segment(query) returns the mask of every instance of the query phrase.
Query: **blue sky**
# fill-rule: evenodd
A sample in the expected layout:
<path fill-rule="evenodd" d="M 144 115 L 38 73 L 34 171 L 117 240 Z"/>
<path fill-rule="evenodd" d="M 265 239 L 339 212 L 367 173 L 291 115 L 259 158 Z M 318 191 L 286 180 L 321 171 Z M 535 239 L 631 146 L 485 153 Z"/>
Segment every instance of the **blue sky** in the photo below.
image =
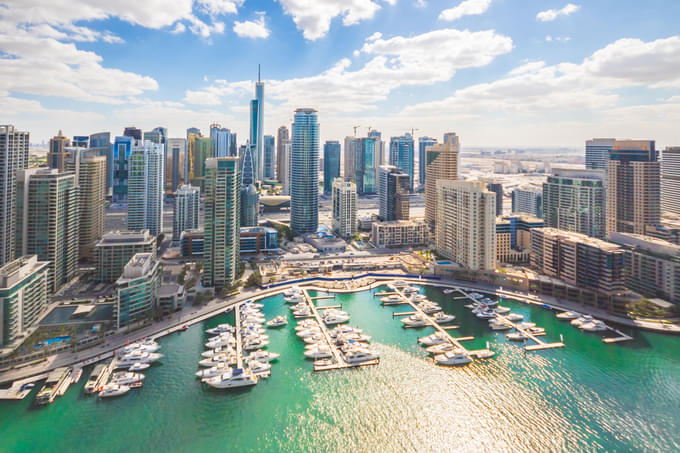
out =
<path fill-rule="evenodd" d="M 418 135 L 440 136 L 446 131 L 457 131 L 464 146 L 581 146 L 588 137 L 603 136 L 656 139 L 660 146 L 680 144 L 680 36 L 676 33 L 680 2 L 661 0 L 571 0 L 176 0 L 0 0 L 0 101 L 6 122 L 31 131 L 33 143 L 48 139 L 61 128 L 66 135 L 81 135 L 109 129 L 116 136 L 129 124 L 148 130 L 159 125 L 168 127 L 171 136 L 182 137 L 190 125 L 206 130 L 212 121 L 237 131 L 241 142 L 248 135 L 247 111 L 259 62 L 266 85 L 265 132 L 272 135 L 281 124 L 288 124 L 296 106 L 318 108 L 323 139 L 339 139 L 352 134 L 352 126 L 373 127 L 388 137 L 415 128 Z"/>

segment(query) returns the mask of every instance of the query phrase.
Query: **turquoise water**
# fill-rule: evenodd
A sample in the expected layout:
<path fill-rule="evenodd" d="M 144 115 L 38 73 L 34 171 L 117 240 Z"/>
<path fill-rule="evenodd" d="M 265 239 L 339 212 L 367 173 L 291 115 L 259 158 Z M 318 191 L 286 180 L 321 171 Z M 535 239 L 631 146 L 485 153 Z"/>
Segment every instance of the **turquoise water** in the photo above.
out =
<path fill-rule="evenodd" d="M 320 300 L 319 304 L 341 304 L 352 316 L 350 324 L 364 329 L 383 358 L 378 366 L 314 374 L 311 362 L 303 358 L 304 345 L 293 333 L 294 322 L 280 295 L 266 300 L 264 311 L 268 320 L 279 313 L 289 316 L 289 326 L 270 330 L 270 350 L 282 353 L 269 378 L 246 390 L 214 391 L 199 384 L 194 377 L 206 337 L 204 329 L 233 319 L 233 315 L 224 315 L 160 340 L 164 360 L 147 371 L 144 387 L 120 398 L 105 400 L 85 396 L 82 391 L 90 369 L 86 369 L 83 379 L 49 407 L 33 408 L 35 389 L 24 402 L 0 402 L 0 450 L 10 452 L 64 452 L 79 451 L 114 452 L 207 452 L 242 451 L 333 452 L 342 450 L 376 452 L 409 451 L 676 451 L 680 449 L 680 338 L 635 331 L 635 341 L 605 345 L 598 334 L 585 334 L 567 324 L 556 320 L 552 312 L 514 302 L 502 302 L 548 330 L 547 341 L 559 341 L 562 334 L 567 348 L 524 354 L 518 344 L 505 341 L 503 333 L 493 332 L 451 296 L 429 287 L 424 292 L 456 317 L 461 326 L 453 335 L 476 337 L 466 344 L 470 349 L 485 348 L 487 341 L 498 354 L 491 360 L 453 369 L 435 367 L 415 341 L 433 329 L 404 329 L 392 312 L 406 311 L 404 307 L 384 307 L 368 292 L 337 296 L 336 300 Z"/>

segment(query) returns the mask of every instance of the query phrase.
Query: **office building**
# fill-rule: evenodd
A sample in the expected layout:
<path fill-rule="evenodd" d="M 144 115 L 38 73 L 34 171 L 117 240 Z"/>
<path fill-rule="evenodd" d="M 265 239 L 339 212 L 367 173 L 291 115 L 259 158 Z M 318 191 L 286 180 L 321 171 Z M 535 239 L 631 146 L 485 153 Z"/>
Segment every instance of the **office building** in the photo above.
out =
<path fill-rule="evenodd" d="M 318 226 L 318 187 L 319 159 L 319 127 L 317 113 L 315 109 L 301 108 L 295 111 L 292 129 L 291 178 L 290 188 L 291 198 L 291 228 L 295 233 L 300 234 L 315 232 Z"/>
<path fill-rule="evenodd" d="M 114 290 L 116 297 L 116 302 L 114 306 L 114 320 L 117 330 L 138 322 L 150 319 L 153 315 L 157 300 L 157 294 L 161 281 L 159 263 L 151 253 L 138 253 L 133 256 L 125 266 L 122 274 L 115 284 Z"/>
<path fill-rule="evenodd" d="M 616 140 L 612 138 L 594 138 L 594 139 L 586 141 L 585 157 L 587 169 L 602 170 L 607 170 L 608 166 L 609 154 L 613 147 Z"/>
<path fill-rule="evenodd" d="M 547 181 L 543 185 L 543 213 L 545 221 L 545 226 L 580 233 L 599 238 L 605 238 L 606 211 L 605 170 L 589 170 L 553 168 L 553 174 L 547 177 Z"/>
<path fill-rule="evenodd" d="M 200 188 L 189 185 L 181 185 L 177 190 L 175 197 L 175 202 L 173 222 L 173 234 L 172 239 L 173 243 L 179 243 L 181 233 L 186 230 L 194 229 L 198 228 L 199 224 L 200 198 Z"/>
<path fill-rule="evenodd" d="M 390 144 L 389 164 L 399 168 L 409 176 L 409 184 L 410 192 L 413 192 L 414 184 L 414 141 L 412 136 L 407 132 L 404 136 L 398 137 L 391 137 Z"/>
<path fill-rule="evenodd" d="M 367 138 L 374 140 L 375 144 L 375 161 L 374 168 L 377 170 L 381 166 L 387 164 L 385 157 L 385 143 L 382 139 L 381 131 L 373 130 L 369 127 L 369 130 L 367 134 Z"/>
<path fill-rule="evenodd" d="M 426 178 L 426 149 L 436 144 L 438 139 L 430 137 L 423 136 L 425 137 L 419 137 L 418 142 L 419 150 L 418 157 L 419 155 L 418 170 L 418 180 L 420 186 L 424 186 Z"/>
<path fill-rule="evenodd" d="M 26 336 L 28 330 L 38 326 L 38 321 L 47 308 L 48 300 L 48 262 L 40 261 L 35 254 L 18 258 L 0 267 L 0 348 L 7 347 L 20 337 Z"/>
<path fill-rule="evenodd" d="M 284 195 L 290 195 L 291 160 L 292 148 L 292 143 L 290 139 L 285 139 L 281 145 L 281 154 L 278 160 L 282 166 L 280 167 L 279 172 L 279 176 L 281 179 L 282 185 L 282 189 L 281 193 Z"/>
<path fill-rule="evenodd" d="M 56 169 L 61 172 L 65 171 L 66 162 L 70 153 L 67 149 L 70 145 L 70 140 L 62 134 L 60 129 L 58 135 L 49 140 L 49 147 L 47 155 L 47 163 L 49 168 Z"/>
<path fill-rule="evenodd" d="M 487 190 L 485 182 L 477 181 L 460 181 L 441 179 L 437 182 L 438 196 L 436 229 L 436 249 L 439 254 L 468 269 L 490 271 L 495 269 L 496 263 L 496 235 L 495 215 L 496 205 L 495 194 Z"/>
<path fill-rule="evenodd" d="M 283 152 L 284 143 L 290 141 L 289 129 L 285 126 L 279 126 L 277 133 L 276 148 L 277 166 L 277 179 L 280 183 L 284 183 L 284 176 L 286 176 L 284 172 L 284 168 L 287 168 L 287 164 L 284 160 L 285 156 Z"/>
<path fill-rule="evenodd" d="M 257 227 L 244 227 L 240 228 L 240 253 L 243 254 L 255 253 L 255 254 L 271 252 L 278 248 L 278 232 L 273 228 L 255 226 Z"/>
<path fill-rule="evenodd" d="M 541 187 L 527 186 L 522 186 L 514 189 L 511 194 L 512 204 L 512 213 L 519 213 L 528 214 L 539 218 L 543 218 L 543 190 Z"/>
<path fill-rule="evenodd" d="M 163 145 L 167 144 L 167 128 L 161 127 L 155 127 L 152 131 L 144 132 L 143 135 L 143 141 L 150 141 L 157 144 L 163 144 Z"/>
<path fill-rule="evenodd" d="M 661 211 L 676 214 L 680 214 L 680 147 L 668 147 L 662 152 L 661 171 Z"/>
<path fill-rule="evenodd" d="M 151 235 L 148 230 L 134 231 L 119 230 L 105 233 L 102 238 L 95 246 L 96 268 L 95 281 L 99 283 L 113 283 L 120 277 L 126 264 L 136 253 L 151 253 L 155 259 L 157 251 L 156 237 Z"/>
<path fill-rule="evenodd" d="M 87 136 L 73 136 L 71 143 L 71 146 L 75 148 L 88 148 L 89 146 L 89 137 Z"/>
<path fill-rule="evenodd" d="M 440 144 L 435 144 L 426 148 L 425 153 L 425 221 L 433 227 L 437 218 L 437 184 L 439 180 L 458 180 L 458 171 L 459 149 L 460 145 L 458 136 L 454 133 L 450 133 L 444 136 L 444 142 Z"/>
<path fill-rule="evenodd" d="M 511 263 L 528 263 L 530 258 L 531 244 L 531 237 L 530 232 L 532 228 L 544 228 L 544 221 L 535 217 L 524 215 L 509 215 L 496 217 L 496 258 L 498 262 Z"/>
<path fill-rule="evenodd" d="M 563 281 L 571 285 L 584 289 L 594 290 L 603 294 L 611 295 L 620 293 L 625 290 L 624 281 L 624 250 L 618 245 L 578 233 L 564 231 L 553 228 L 536 228 L 531 230 L 532 249 L 531 254 L 531 264 L 534 269 L 543 274 Z"/>
<path fill-rule="evenodd" d="M 607 176 L 606 227 L 608 233 L 615 231 L 629 233 L 644 234 L 645 226 L 660 224 L 660 165 L 657 159 L 654 141 L 644 140 L 616 140 L 609 156 Z"/>
<path fill-rule="evenodd" d="M 212 155 L 211 141 L 209 137 L 203 137 L 192 133 L 188 146 L 189 152 L 188 150 L 189 171 L 188 180 L 191 185 L 199 187 L 202 191 L 204 189 L 205 169 L 206 160 Z"/>
<path fill-rule="evenodd" d="M 97 149 L 75 148 L 70 151 L 71 155 L 66 162 L 66 170 L 74 173 L 78 187 L 79 207 L 79 259 L 91 258 L 94 247 L 104 233 L 105 219 L 106 177 L 106 157 L 98 154 Z"/>
<path fill-rule="evenodd" d="M 205 233 L 203 229 L 194 229 L 192 230 L 186 230 L 181 233 L 180 238 L 180 245 L 181 255 L 184 257 L 202 257 L 204 253 Z"/>
<path fill-rule="evenodd" d="M 203 286 L 210 287 L 219 287 L 230 286 L 235 282 L 239 266 L 240 193 L 241 185 L 239 167 L 239 161 L 237 157 L 209 158 L 206 164 L 205 218 L 204 263 L 202 281 Z"/>
<path fill-rule="evenodd" d="M 113 149 L 111 155 L 112 166 L 110 170 L 110 174 L 112 193 L 112 201 L 115 203 L 126 203 L 128 198 L 129 157 L 133 149 L 136 149 L 142 146 L 140 141 L 128 136 L 119 136 L 114 139 Z"/>
<path fill-rule="evenodd" d="M 349 137 L 349 136 L 344 139 L 344 172 L 343 176 L 347 179 L 356 179 L 356 166 L 355 168 L 357 148 L 359 145 L 360 139 L 356 137 Z"/>
<path fill-rule="evenodd" d="M 268 135 L 264 135 L 263 140 L 263 180 L 268 180 L 270 181 L 275 179 L 275 164 L 276 160 L 275 153 L 275 140 L 274 136 Z"/>
<path fill-rule="evenodd" d="M 79 199 L 76 177 L 71 173 L 61 173 L 56 169 L 35 168 L 22 170 L 17 173 L 17 207 L 16 252 L 18 256 L 37 255 L 40 261 L 49 261 L 49 291 L 55 293 L 75 277 L 78 260 L 79 246 Z"/>
<path fill-rule="evenodd" d="M 210 124 L 210 143 L 211 151 L 208 157 L 221 157 L 236 156 L 238 155 L 237 148 L 237 138 L 236 133 L 232 133 L 229 129 L 221 127 L 219 124 Z"/>
<path fill-rule="evenodd" d="M 96 133 L 89 136 L 89 141 L 90 149 L 95 150 L 98 155 L 102 155 L 106 157 L 106 194 L 109 195 L 111 190 L 112 182 L 113 160 L 113 150 L 111 142 L 111 136 L 110 132 L 99 132 L 101 133 Z"/>
<path fill-rule="evenodd" d="M 149 230 L 152 235 L 157 236 L 163 231 L 163 213 L 164 195 L 163 184 L 164 178 L 163 145 L 145 141 L 141 147 L 134 148 L 129 159 L 129 183 L 128 206 L 128 229 L 134 231 Z"/>
<path fill-rule="evenodd" d="M 16 189 L 16 174 L 18 170 L 26 169 L 28 165 L 29 133 L 16 130 L 13 125 L 0 125 L 0 266 L 10 262 L 17 256 L 21 256 L 21 253 L 15 254 L 16 202 L 17 198 Z"/>
<path fill-rule="evenodd" d="M 429 241 L 429 229 L 427 224 L 423 222 L 407 220 L 393 220 L 395 221 L 377 222 L 372 223 L 371 228 L 371 242 L 375 248 L 394 248 L 415 247 L 427 245 Z"/>
<path fill-rule="evenodd" d="M 257 183 L 257 173 L 256 162 L 254 157 L 255 147 L 249 143 L 241 147 L 241 151 L 239 155 L 240 159 L 241 177 L 242 186 L 246 187 Z"/>
<path fill-rule="evenodd" d="M 186 152 L 186 139 L 182 138 L 170 138 L 167 140 L 166 159 L 166 181 L 165 190 L 166 194 L 173 194 L 184 181 Z"/>
<path fill-rule="evenodd" d="M 340 176 L 341 145 L 340 145 L 339 141 L 326 141 L 324 145 L 324 195 L 331 195 L 334 180 Z"/>
<path fill-rule="evenodd" d="M 264 143 L 263 132 L 264 128 L 263 121 L 264 117 L 263 113 L 264 107 L 264 83 L 260 78 L 260 70 L 258 64 L 258 80 L 255 85 L 255 99 L 251 100 L 250 109 L 250 144 L 252 148 L 251 154 L 256 182 L 264 179 Z"/>
<path fill-rule="evenodd" d="M 379 219 L 382 221 L 409 220 L 410 216 L 409 201 L 409 187 L 410 181 L 408 175 L 398 168 L 391 165 L 385 165 L 380 167 L 379 172 Z"/>
<path fill-rule="evenodd" d="M 141 129 L 134 127 L 125 127 L 124 130 L 123 136 L 130 137 L 135 140 L 143 141 L 143 137 Z"/>
<path fill-rule="evenodd" d="M 378 156 L 380 144 L 379 140 L 372 138 L 361 138 L 351 144 L 354 149 L 354 156 L 355 160 L 354 165 L 355 174 L 354 179 L 357 186 L 357 191 L 359 195 L 375 194 L 377 191 L 378 168 L 376 165 L 378 161 Z"/>
<path fill-rule="evenodd" d="M 334 232 L 339 236 L 346 239 L 353 237 L 357 232 L 357 191 L 354 182 L 340 178 L 336 178 L 333 182 L 332 191 L 332 227 Z"/>
<path fill-rule="evenodd" d="M 252 183 L 251 185 L 241 187 L 240 212 L 240 227 L 250 227 L 258 225 L 259 211 L 259 194 L 256 188 Z"/>

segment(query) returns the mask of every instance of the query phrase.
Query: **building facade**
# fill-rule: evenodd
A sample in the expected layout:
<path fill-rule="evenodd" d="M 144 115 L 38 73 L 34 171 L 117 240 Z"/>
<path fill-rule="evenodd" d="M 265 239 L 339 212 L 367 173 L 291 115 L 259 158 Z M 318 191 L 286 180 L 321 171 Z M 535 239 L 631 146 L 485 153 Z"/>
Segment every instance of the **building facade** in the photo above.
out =
<path fill-rule="evenodd" d="M 319 163 L 319 128 L 317 110 L 303 108 L 295 110 L 294 121 L 292 128 L 291 183 L 290 191 L 291 195 L 291 229 L 296 233 L 301 234 L 315 232 L 318 226 L 318 197 L 319 187 L 318 183 Z"/>
<path fill-rule="evenodd" d="M 259 217 L 259 194 L 255 186 L 252 184 L 248 186 L 244 186 L 241 188 L 240 211 L 240 227 L 253 227 L 258 225 Z"/>
<path fill-rule="evenodd" d="M 375 194 L 377 191 L 377 174 L 378 169 L 376 165 L 379 159 L 378 157 L 380 141 L 374 138 L 362 138 L 353 143 L 354 149 L 354 179 L 357 186 L 357 192 L 362 195 L 367 194 Z"/>
<path fill-rule="evenodd" d="M 157 303 L 157 295 L 160 284 L 160 268 L 159 263 L 151 253 L 139 253 L 134 255 L 124 267 L 122 274 L 115 284 L 116 302 L 114 306 L 114 319 L 116 328 L 120 329 L 152 317 Z"/>
<path fill-rule="evenodd" d="M 379 173 L 379 219 L 383 221 L 406 220 L 410 220 L 410 199 L 409 188 L 410 180 L 407 174 L 397 167 L 390 165 L 380 166 Z"/>
<path fill-rule="evenodd" d="M 529 263 L 531 247 L 531 228 L 544 228 L 544 221 L 535 217 L 524 215 L 511 215 L 507 216 L 501 216 L 496 218 L 496 256 L 498 262 L 511 263 Z"/>
<path fill-rule="evenodd" d="M 209 157 L 218 157 L 237 156 L 237 138 L 236 134 L 218 124 L 210 124 L 210 134 L 211 152 Z"/>
<path fill-rule="evenodd" d="M 519 213 L 528 214 L 539 218 L 543 218 L 543 192 L 542 188 L 530 186 L 516 187 L 512 192 L 512 213 Z"/>
<path fill-rule="evenodd" d="M 240 253 L 244 254 L 251 253 L 265 253 L 278 249 L 278 232 L 273 228 L 257 226 L 259 227 L 244 227 L 240 229 L 240 234 L 239 238 L 240 246 Z"/>
<path fill-rule="evenodd" d="M 661 171 L 661 211 L 676 214 L 680 214 L 680 147 L 668 147 L 662 152 Z"/>
<path fill-rule="evenodd" d="M 16 176 L 18 171 L 28 168 L 29 133 L 16 130 L 13 125 L 0 125 L 0 266 L 13 261 L 15 256 L 16 224 L 16 203 L 17 199 L 16 184 Z"/>
<path fill-rule="evenodd" d="M 424 165 L 426 174 L 425 179 L 425 220 L 430 226 L 434 226 L 437 216 L 437 182 L 440 180 L 458 180 L 458 166 L 460 145 L 458 136 L 454 133 L 445 134 L 445 139 L 443 143 L 439 144 L 435 144 L 426 148 Z"/>
<path fill-rule="evenodd" d="M 119 231 L 106 232 L 102 238 L 95 246 L 96 268 L 95 281 L 99 283 L 114 283 L 121 275 L 125 266 L 134 255 L 138 253 L 151 253 L 155 260 L 157 251 L 156 242 L 156 238 L 150 234 L 149 230 L 137 231 Z"/>
<path fill-rule="evenodd" d="M 284 183 L 284 176 L 288 176 L 283 172 L 285 166 L 287 166 L 287 163 L 284 163 L 283 158 L 284 158 L 283 149 L 284 142 L 290 142 L 290 136 L 288 128 L 285 126 L 280 126 L 277 131 L 276 149 L 277 169 L 276 167 L 277 175 L 277 179 L 280 183 Z"/>
<path fill-rule="evenodd" d="M 391 248 L 414 247 L 427 245 L 429 241 L 429 229 L 427 223 L 407 220 L 395 220 L 397 221 L 374 222 L 371 227 L 371 242 L 377 248 Z"/>
<path fill-rule="evenodd" d="M 61 129 L 57 135 L 49 140 L 49 147 L 47 155 L 48 168 L 56 169 L 62 172 L 66 172 L 66 162 L 69 158 L 70 152 L 67 148 L 70 147 L 70 140 L 62 134 Z"/>
<path fill-rule="evenodd" d="M 426 174 L 426 149 L 438 143 L 436 138 L 422 136 L 424 137 L 419 137 L 418 141 L 419 151 L 418 155 L 419 159 L 418 166 L 418 181 L 420 186 L 425 186 Z"/>
<path fill-rule="evenodd" d="M 595 138 L 586 141 L 585 150 L 586 169 L 601 170 L 607 171 L 608 166 L 609 154 L 613 147 L 616 140 L 612 138 Z"/>
<path fill-rule="evenodd" d="M 112 201 L 115 203 L 126 203 L 128 195 L 128 160 L 132 150 L 142 146 L 140 141 L 128 136 L 118 136 L 114 140 L 111 158 L 112 164 L 110 177 L 111 181 L 112 195 Z"/>
<path fill-rule="evenodd" d="M 360 139 L 356 137 L 351 137 L 349 136 L 344 138 L 344 149 L 343 154 L 344 160 L 343 169 L 344 173 L 343 174 L 344 178 L 349 179 L 356 179 L 355 165 L 357 148 L 359 143 Z"/>
<path fill-rule="evenodd" d="M 326 141 L 324 145 L 324 195 L 331 195 L 334 180 L 340 176 L 341 147 L 339 141 Z"/>
<path fill-rule="evenodd" d="M 274 136 L 268 135 L 264 135 L 263 140 L 263 180 L 275 180 L 275 166 L 276 162 L 275 149 L 275 140 Z"/>
<path fill-rule="evenodd" d="M 199 224 L 200 200 L 200 189 L 189 184 L 179 186 L 175 195 L 175 204 L 173 216 L 173 234 L 172 239 L 173 243 L 179 243 L 180 238 L 182 231 L 198 228 Z"/>
<path fill-rule="evenodd" d="M 404 136 L 396 137 L 391 137 L 390 142 L 389 164 L 399 168 L 409 176 L 409 191 L 413 193 L 414 181 L 414 141 L 412 136 L 407 132 Z"/>
<path fill-rule="evenodd" d="M 340 178 L 336 178 L 333 183 L 332 190 L 332 225 L 333 231 L 341 237 L 345 239 L 353 237 L 357 232 L 357 220 L 356 216 L 357 210 L 357 191 L 354 182 L 346 180 Z"/>
<path fill-rule="evenodd" d="M 141 147 L 133 149 L 129 161 L 128 224 L 128 229 L 134 231 L 147 230 L 156 237 L 163 231 L 164 178 L 163 145 L 145 141 Z"/>

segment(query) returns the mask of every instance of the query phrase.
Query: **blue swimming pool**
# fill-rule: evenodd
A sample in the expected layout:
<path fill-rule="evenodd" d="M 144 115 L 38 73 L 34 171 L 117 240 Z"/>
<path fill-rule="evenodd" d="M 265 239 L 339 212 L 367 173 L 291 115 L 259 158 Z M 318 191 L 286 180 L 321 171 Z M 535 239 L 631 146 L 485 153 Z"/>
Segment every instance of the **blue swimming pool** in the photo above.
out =
<path fill-rule="evenodd" d="M 39 348 L 44 345 L 50 345 L 54 343 L 58 343 L 63 342 L 70 340 L 71 336 L 57 336 L 59 337 L 55 337 L 48 339 L 44 340 L 40 343 L 35 345 L 36 348 Z"/>

